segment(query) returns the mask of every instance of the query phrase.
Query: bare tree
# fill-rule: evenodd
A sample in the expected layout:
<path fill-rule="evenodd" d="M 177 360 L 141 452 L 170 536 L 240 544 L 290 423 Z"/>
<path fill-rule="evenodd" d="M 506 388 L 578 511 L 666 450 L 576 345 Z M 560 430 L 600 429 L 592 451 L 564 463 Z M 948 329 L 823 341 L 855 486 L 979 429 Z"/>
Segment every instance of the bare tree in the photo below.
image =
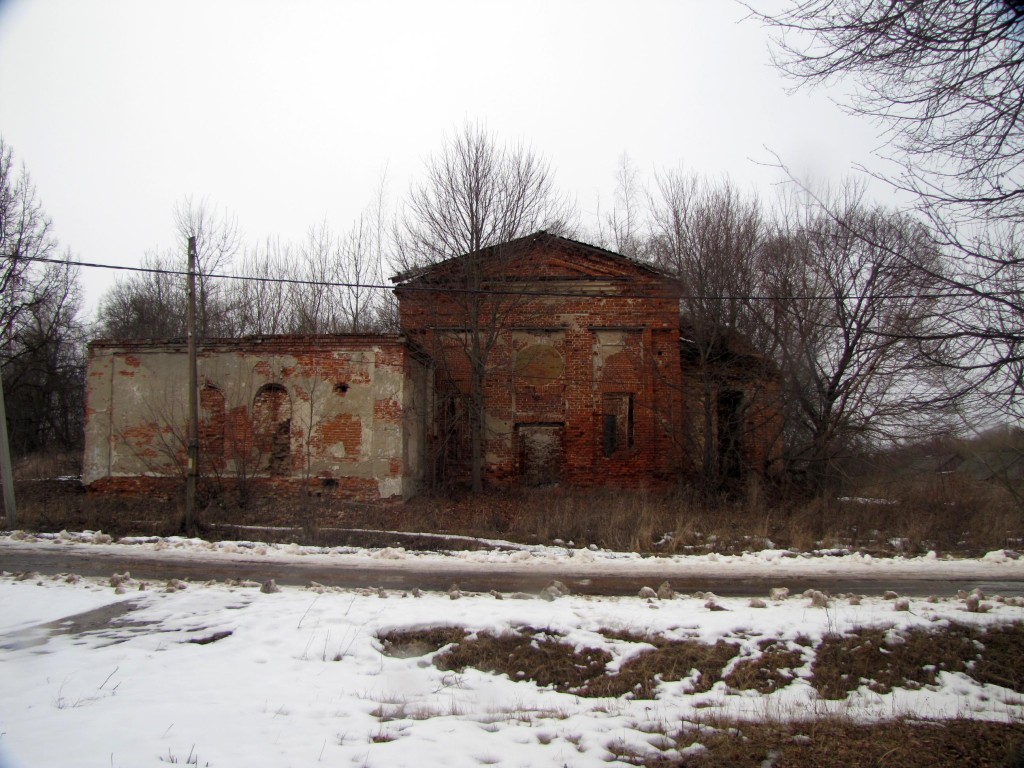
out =
<path fill-rule="evenodd" d="M 282 275 L 287 275 L 292 265 L 291 247 L 275 237 L 268 237 L 264 242 L 246 250 L 236 268 L 238 275 L 247 278 L 233 281 L 229 290 L 231 336 L 280 334 L 288 330 L 288 292 L 286 284 L 280 280 Z"/>
<path fill-rule="evenodd" d="M 633 259 L 645 258 L 644 248 L 646 244 L 645 229 L 644 191 L 641 184 L 640 174 L 629 155 L 624 153 L 620 156 L 615 178 L 616 182 L 614 197 L 614 205 L 611 211 L 605 215 L 598 214 L 598 242 L 614 251 Z"/>
<path fill-rule="evenodd" d="M 507 268 L 515 250 L 508 244 L 536 230 L 560 226 L 567 214 L 567 204 L 556 192 L 549 164 L 524 146 L 501 146 L 483 126 L 468 124 L 444 143 L 442 150 L 427 162 L 426 180 L 410 189 L 400 235 L 397 266 L 405 271 L 397 279 L 401 282 L 424 276 L 423 266 L 442 265 L 424 278 L 440 291 L 428 299 L 437 315 L 434 330 L 435 353 L 442 363 L 451 363 L 455 348 L 468 363 L 468 426 L 472 490 L 482 490 L 485 420 L 484 380 L 489 360 L 510 311 L 525 298 L 500 289 L 511 287 Z"/>
<path fill-rule="evenodd" d="M 389 217 L 393 214 L 389 206 L 387 190 L 387 174 L 383 173 L 371 202 L 339 243 L 339 253 L 346 285 L 341 297 L 341 313 L 347 330 L 354 333 L 379 332 L 395 332 L 399 331 L 397 304 L 393 292 L 379 288 L 385 283 L 385 271 L 390 268 L 388 254 L 394 246 L 390 239 L 394 232 L 394 226 L 389 224 Z"/>
<path fill-rule="evenodd" d="M 303 334 L 338 333 L 341 329 L 339 310 L 340 283 L 345 279 L 338 254 L 337 239 L 325 220 L 309 228 L 306 237 L 298 251 L 298 263 L 291 273 L 299 282 L 289 285 L 290 332 Z"/>
<path fill-rule="evenodd" d="M 764 383 L 769 379 L 770 357 L 753 351 L 765 349 L 756 336 L 764 337 L 763 325 L 755 320 L 753 312 L 762 308 L 750 303 L 756 284 L 757 259 L 767 230 L 757 199 L 741 195 L 727 180 L 717 184 L 676 169 L 657 176 L 655 193 L 649 198 L 651 237 L 645 249 L 654 263 L 680 281 L 684 357 L 688 374 L 700 391 L 700 402 L 688 404 L 689 419 L 674 428 L 688 455 L 694 459 L 706 493 L 717 492 L 724 483 L 741 475 L 742 439 L 753 416 L 760 412 L 754 404 L 765 396 Z"/>
<path fill-rule="evenodd" d="M 16 171 L 12 148 L 0 138 L 0 259 L 0 327 L 5 347 L 9 347 L 15 323 L 19 315 L 44 299 L 46 292 L 46 286 L 36 260 L 50 258 L 56 255 L 57 243 L 52 233 L 52 224 L 39 202 L 34 184 L 24 167 Z"/>
<path fill-rule="evenodd" d="M 944 365 L 956 378 L 966 422 L 983 424 L 1006 420 L 1019 423 L 1024 417 L 1024 267 L 1024 233 L 1020 228 L 996 225 L 975 235 L 972 242 L 961 240 L 950 246 L 957 257 L 950 257 L 949 277 L 941 276 L 948 300 L 943 324 L 921 339 L 922 348 L 935 361 Z M 933 227 L 948 244 L 943 223 Z"/>
<path fill-rule="evenodd" d="M 863 207 L 856 191 L 848 188 L 823 205 L 804 203 L 781 236 L 763 250 L 761 294 L 772 297 L 768 330 L 772 333 L 785 384 L 782 402 L 787 411 L 789 460 L 792 468 L 806 472 L 813 485 L 822 489 L 834 483 L 838 460 L 860 443 L 873 439 L 911 436 L 916 426 L 929 429 L 947 400 L 929 360 L 920 353 L 919 340 L 932 334 L 944 311 L 939 283 L 930 276 L 941 270 L 941 254 L 926 228 L 908 216 Z"/>
<path fill-rule="evenodd" d="M 142 271 L 133 273 L 128 278 L 118 278 L 101 298 L 97 314 L 100 331 L 103 336 L 114 339 L 149 338 L 181 338 L 185 336 L 185 309 L 186 295 L 180 273 L 183 267 L 180 257 L 165 257 L 149 252 L 142 259 Z"/>
<path fill-rule="evenodd" d="M 397 330 L 397 310 L 392 293 L 383 288 L 388 240 L 393 230 L 388 227 L 388 207 L 386 193 L 386 177 L 382 177 L 373 201 L 343 234 L 335 234 L 325 220 L 310 228 L 291 265 L 282 264 L 282 273 L 290 275 L 297 281 L 288 287 L 289 320 L 287 330 L 297 333 L 361 333 Z"/>
<path fill-rule="evenodd" d="M 226 325 L 224 316 L 229 303 L 225 300 L 223 283 L 210 276 L 226 273 L 241 246 L 241 237 L 235 217 L 228 213 L 220 211 L 205 201 L 197 202 L 188 196 L 184 201 L 175 206 L 174 215 L 175 230 L 180 245 L 176 252 L 184 253 L 184 247 L 191 237 L 195 237 L 197 282 L 197 331 L 201 337 L 222 334 Z"/>
<path fill-rule="evenodd" d="M 383 287 L 382 266 L 387 232 L 383 222 L 384 208 L 362 215 L 345 236 L 336 236 L 325 220 L 311 227 L 298 248 L 272 237 L 249 249 L 244 249 L 234 218 L 188 198 L 175 209 L 175 232 L 183 241 L 196 236 L 198 279 L 198 323 L 203 337 L 289 333 L 312 334 L 361 333 L 380 329 L 388 299 Z M 183 336 L 186 297 L 184 251 L 180 249 L 161 254 L 149 253 L 144 258 L 141 271 L 119 280 L 102 298 L 99 313 L 101 333 L 111 338 L 173 338 Z M 235 255 L 240 252 L 244 255 L 235 265 Z"/>
<path fill-rule="evenodd" d="M 325 221 L 311 228 L 299 252 L 298 269 L 293 272 L 298 282 L 290 286 L 288 294 L 291 317 L 290 331 L 298 333 L 363 333 L 378 330 L 379 308 L 383 305 L 381 242 L 382 230 L 376 227 L 372 219 L 364 214 L 357 219 L 348 232 L 340 236 L 334 235 Z"/>
<path fill-rule="evenodd" d="M 339 296 L 339 309 L 341 325 L 348 331 L 354 333 L 364 333 L 377 330 L 379 318 L 378 308 L 382 302 L 382 291 L 371 286 L 381 285 L 383 281 L 380 236 L 382 232 L 366 216 L 361 216 L 338 245 L 338 256 L 342 269 L 344 284 Z"/>
<path fill-rule="evenodd" d="M 12 346 L 2 368 L 12 451 L 18 455 L 50 449 L 66 450 L 81 447 L 84 419 L 85 329 L 77 318 L 80 306 L 80 294 L 77 271 L 67 264 L 44 264 L 40 272 L 47 289 L 18 316 L 13 328 Z"/>
<path fill-rule="evenodd" d="M 232 302 L 221 278 L 226 274 L 242 242 L 234 218 L 218 212 L 205 203 L 195 203 L 187 197 L 174 211 L 175 231 L 182 245 L 162 254 L 151 252 L 143 256 L 143 270 L 117 282 L 101 299 L 98 315 L 101 332 L 109 338 L 179 338 L 185 335 L 185 310 L 187 298 L 185 274 L 186 267 L 185 244 L 190 236 L 196 238 L 197 268 L 198 275 L 197 322 L 200 335 L 206 337 L 231 335 L 239 318 L 232 313 Z"/>
<path fill-rule="evenodd" d="M 80 445 L 84 404 L 81 397 L 84 370 L 82 325 L 77 318 L 80 305 L 77 270 L 69 264 L 71 254 L 60 255 L 49 217 L 45 214 L 30 177 L 24 167 L 15 170 L 13 150 L 0 138 L 0 330 L 2 369 L 10 425 L 9 434 L 14 451 L 20 453 L 55 447 L 66 449 Z"/>
<path fill-rule="evenodd" d="M 958 210 L 990 219 L 1004 217 L 1022 221 L 1020 164 L 1024 154 L 1024 124 L 1021 120 L 1024 79 L 1023 5 L 1009 0 L 897 0 L 881 3 L 870 0 L 796 0 L 780 13 L 754 13 L 777 33 L 777 67 L 800 83 L 817 84 L 852 75 L 858 87 L 848 107 L 853 112 L 882 122 L 893 141 L 891 156 L 904 167 L 904 184 L 928 201 L 952 204 Z"/>
<path fill-rule="evenodd" d="M 377 186 L 372 202 L 367 208 L 363 218 L 367 221 L 370 233 L 370 258 L 374 283 L 382 285 L 386 283 L 385 277 L 393 274 L 399 269 L 393 261 L 393 254 L 402 250 L 395 244 L 396 234 L 400 229 L 395 211 L 388 192 L 388 174 L 386 169 L 382 174 Z M 383 290 L 373 294 L 373 327 L 380 332 L 397 333 L 401 331 L 397 297 L 392 290 Z"/>
<path fill-rule="evenodd" d="M 1014 0 L 896 0 L 884 3 L 867 0 L 795 0 L 778 13 L 752 11 L 776 33 L 778 66 L 799 83 L 812 85 L 851 77 L 858 88 L 847 106 L 851 112 L 872 118 L 885 127 L 891 140 L 889 156 L 901 169 L 886 179 L 912 195 L 934 234 L 949 252 L 948 269 L 932 272 L 960 302 L 948 315 L 949 324 L 922 341 L 936 358 L 955 362 L 953 369 L 974 393 L 983 412 L 1021 420 L 1022 367 L 1024 355 L 1024 265 L 1020 253 L 1024 215 L 1024 176 L 1020 173 L 1024 156 L 1024 35 L 1024 5 Z"/>

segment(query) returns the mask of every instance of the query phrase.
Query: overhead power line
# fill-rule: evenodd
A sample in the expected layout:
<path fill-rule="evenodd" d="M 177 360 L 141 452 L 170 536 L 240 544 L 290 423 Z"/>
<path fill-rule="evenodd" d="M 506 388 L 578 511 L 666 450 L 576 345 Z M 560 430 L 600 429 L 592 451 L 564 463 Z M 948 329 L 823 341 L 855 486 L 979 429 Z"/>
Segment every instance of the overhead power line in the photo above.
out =
<path fill-rule="evenodd" d="M 201 278 L 328 288 L 347 288 L 357 290 L 396 290 L 440 294 L 479 294 L 541 298 L 607 298 L 602 295 L 584 291 L 518 289 L 489 287 L 479 289 L 424 285 L 418 286 L 319 280 L 295 278 L 209 273 L 200 275 Z M 764 301 L 832 299 L 833 295 L 798 294 L 780 295 L 738 294 L 706 294 L 629 292 L 613 294 L 615 298 L 645 299 L 684 299 L 694 301 L 736 300 L 745 301 Z M 88 268 L 187 278 L 188 270 L 153 267 L 140 267 L 41 257 L 23 257 L 25 261 Z M 892 300 L 977 298 L 976 294 L 966 289 L 906 294 L 846 294 L 845 299 L 856 300 L 872 298 Z M 1019 297 L 1019 291 L 986 291 L 989 297 Z"/>

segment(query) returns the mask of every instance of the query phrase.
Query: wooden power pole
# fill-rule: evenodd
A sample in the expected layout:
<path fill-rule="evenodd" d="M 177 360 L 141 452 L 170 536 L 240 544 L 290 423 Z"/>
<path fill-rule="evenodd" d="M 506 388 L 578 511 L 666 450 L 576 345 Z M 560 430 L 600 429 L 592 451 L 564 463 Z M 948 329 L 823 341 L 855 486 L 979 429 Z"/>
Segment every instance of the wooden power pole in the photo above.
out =
<path fill-rule="evenodd" d="M 186 534 L 194 534 L 196 525 L 196 506 L 197 484 L 199 474 L 198 459 L 198 388 L 196 322 L 196 276 L 195 272 L 196 250 L 195 236 L 189 236 L 188 243 L 187 338 L 188 348 L 188 418 L 187 441 L 187 476 L 185 514 L 183 524 Z"/>
<path fill-rule="evenodd" d="M 0 375 L 0 478 L 3 488 L 3 502 L 6 513 L 6 522 L 8 529 L 12 530 L 16 527 L 17 519 L 14 484 L 6 418 L 6 413 L 2 380 Z"/>

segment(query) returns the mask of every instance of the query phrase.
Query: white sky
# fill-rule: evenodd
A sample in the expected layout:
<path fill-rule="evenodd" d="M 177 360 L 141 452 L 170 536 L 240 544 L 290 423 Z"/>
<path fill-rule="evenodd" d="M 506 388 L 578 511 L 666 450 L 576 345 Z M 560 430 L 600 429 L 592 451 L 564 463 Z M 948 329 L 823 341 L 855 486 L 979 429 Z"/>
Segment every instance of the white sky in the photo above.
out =
<path fill-rule="evenodd" d="M 786 95 L 786 85 L 769 64 L 766 33 L 732 0 L 417 2 L 210 0 L 0 0 L 0 133 L 29 171 L 62 244 L 81 260 L 136 266 L 146 251 L 173 248 L 172 209 L 188 195 L 235 214 L 248 243 L 273 235 L 297 243 L 310 225 L 325 219 L 336 231 L 344 231 L 370 202 L 385 170 L 392 199 L 400 198 L 444 137 L 467 120 L 483 122 L 500 141 L 527 143 L 550 160 L 563 190 L 575 198 L 585 227 L 592 227 L 598 206 L 610 208 L 618 159 L 626 152 L 643 173 L 679 165 L 733 181 L 767 195 L 782 174 L 755 161 L 770 161 L 772 149 L 801 177 L 837 181 L 857 162 L 869 163 L 878 141 L 873 125 L 846 116 L 821 92 Z M 90 269 L 82 275 L 89 310 L 114 277 L 111 271 Z"/>

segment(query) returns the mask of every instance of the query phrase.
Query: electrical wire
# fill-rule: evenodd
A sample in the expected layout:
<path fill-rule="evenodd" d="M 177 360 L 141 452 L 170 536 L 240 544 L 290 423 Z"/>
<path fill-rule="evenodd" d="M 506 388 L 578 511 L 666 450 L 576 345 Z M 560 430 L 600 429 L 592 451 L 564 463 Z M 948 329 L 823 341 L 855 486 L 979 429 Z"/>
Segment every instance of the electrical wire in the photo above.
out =
<path fill-rule="evenodd" d="M 205 274 L 197 273 L 200 278 L 330 288 L 344 288 L 356 290 L 393 290 L 439 294 L 456 294 L 467 295 L 478 294 L 517 297 L 548 298 L 639 299 L 660 300 L 715 301 L 762 301 L 799 300 L 808 301 L 830 299 L 835 295 L 794 294 L 790 295 L 730 294 L 687 294 L 683 292 L 666 292 L 662 293 L 634 292 L 605 295 L 584 291 L 550 290 L 530 290 L 488 287 L 484 288 L 463 288 L 435 285 L 395 285 L 293 278 L 212 273 Z M 179 277 L 188 277 L 188 270 L 151 267 L 141 267 L 42 257 L 22 257 L 26 261 L 67 266 Z M 945 291 L 898 294 L 844 294 L 843 298 L 850 300 L 918 300 L 976 298 L 977 294 L 966 289 Z M 1019 291 L 986 291 L 987 296 L 1020 297 Z"/>

